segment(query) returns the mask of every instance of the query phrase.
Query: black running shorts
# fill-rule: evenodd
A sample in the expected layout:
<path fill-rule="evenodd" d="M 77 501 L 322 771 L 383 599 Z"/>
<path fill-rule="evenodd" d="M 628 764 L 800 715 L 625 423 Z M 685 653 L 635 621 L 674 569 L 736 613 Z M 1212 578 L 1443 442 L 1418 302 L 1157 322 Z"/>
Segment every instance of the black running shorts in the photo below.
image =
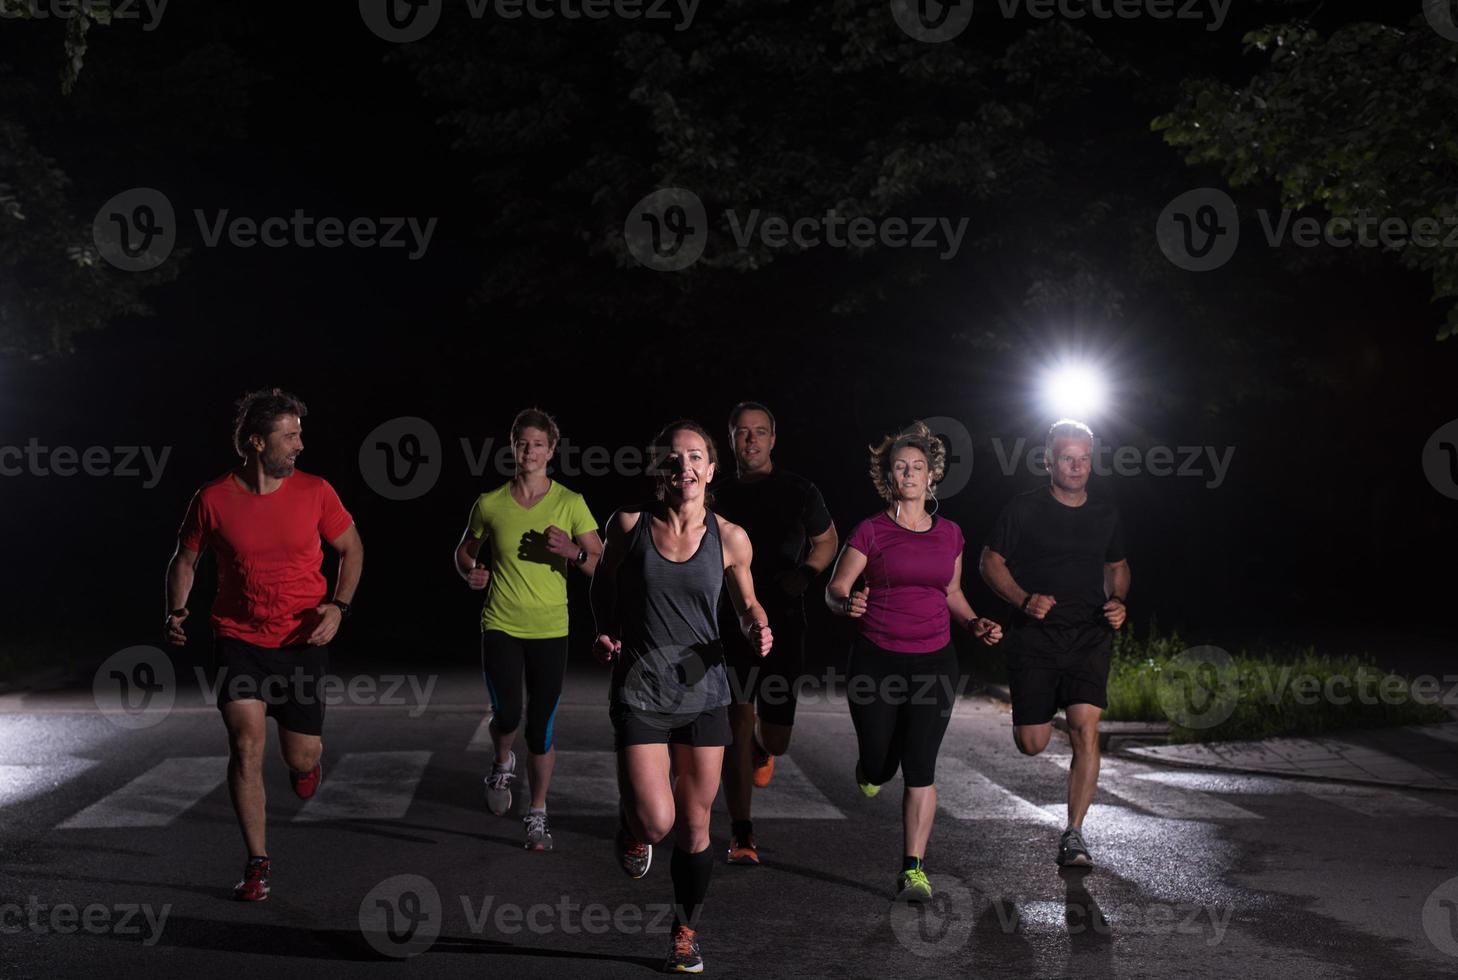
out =
<path fill-rule="evenodd" d="M 215 680 L 219 710 L 232 701 L 255 699 L 265 702 L 267 716 L 275 718 L 280 728 L 300 734 L 321 735 L 325 713 L 324 692 L 320 690 L 320 681 L 328 672 L 328 646 L 301 645 L 278 648 L 265 648 L 228 636 L 215 638 L 214 652 Z"/>
<path fill-rule="evenodd" d="M 1102 708 L 1107 708 L 1107 686 L 1112 648 L 1112 630 L 1105 624 L 1068 628 L 1047 628 L 1033 622 L 1010 630 L 1006 650 L 1014 725 L 1036 725 L 1050 722 L 1058 710 L 1073 704 L 1087 703 Z"/>

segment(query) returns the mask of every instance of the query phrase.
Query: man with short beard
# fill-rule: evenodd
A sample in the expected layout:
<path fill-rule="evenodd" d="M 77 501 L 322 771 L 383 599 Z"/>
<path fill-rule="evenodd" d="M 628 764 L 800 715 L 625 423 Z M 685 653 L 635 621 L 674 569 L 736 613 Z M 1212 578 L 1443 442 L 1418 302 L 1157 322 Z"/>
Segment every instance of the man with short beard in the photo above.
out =
<path fill-rule="evenodd" d="M 1093 433 L 1084 423 L 1063 419 L 1052 425 L 1045 444 L 1051 484 L 1017 496 L 1001 511 L 981 555 L 980 570 L 989 587 L 1022 614 L 1010 634 L 1007 654 L 1015 743 L 1022 753 L 1034 756 L 1047 747 L 1056 710 L 1065 709 L 1072 752 L 1068 790 L 1068 826 L 1061 838 L 1056 862 L 1064 866 L 1091 867 L 1093 863 L 1082 835 L 1082 821 L 1094 796 L 1099 768 L 1098 721 L 1106 702 L 1113 632 L 1123 626 L 1131 578 L 1118 511 L 1107 498 L 1086 493 L 1092 458 Z"/>
<path fill-rule="evenodd" d="M 219 708 L 230 739 L 229 790 L 248 854 L 243 877 L 234 887 L 234 899 L 259 902 L 269 897 L 271 869 L 265 844 L 265 797 L 262 767 L 269 715 L 277 721 L 280 746 L 296 796 L 308 800 L 322 781 L 322 730 L 324 711 L 318 684 L 328 671 L 328 645 L 347 616 L 362 568 L 363 546 L 352 519 L 327 480 L 295 470 L 295 460 L 302 450 L 301 421 L 308 411 L 297 397 L 276 388 L 248 393 L 238 404 L 233 443 L 243 465 L 205 484 L 191 500 L 166 577 L 166 640 L 175 647 L 185 645 L 186 604 L 200 554 L 210 547 L 217 561 L 218 587 L 211 614 Z M 322 571 L 321 537 L 340 555 L 336 587 L 330 600 Z"/>

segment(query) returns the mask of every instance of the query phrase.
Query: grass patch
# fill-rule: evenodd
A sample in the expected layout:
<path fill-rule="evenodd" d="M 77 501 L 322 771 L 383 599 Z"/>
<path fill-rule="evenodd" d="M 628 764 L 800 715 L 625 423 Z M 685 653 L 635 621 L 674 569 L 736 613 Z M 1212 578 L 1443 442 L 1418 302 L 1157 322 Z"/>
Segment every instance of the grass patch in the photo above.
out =
<path fill-rule="evenodd" d="M 1450 717 L 1438 700 L 1441 692 L 1436 684 L 1415 686 L 1407 679 L 1380 669 L 1368 655 L 1335 657 L 1318 654 L 1314 647 L 1227 652 L 1214 647 L 1190 647 L 1175 633 L 1163 637 L 1155 626 L 1139 638 L 1129 627 L 1116 633 L 1108 687 L 1108 708 L 1104 715 L 1108 720 L 1169 721 L 1172 742 L 1253 740 L 1277 736 L 1309 736 L 1355 729 L 1447 721 Z"/>

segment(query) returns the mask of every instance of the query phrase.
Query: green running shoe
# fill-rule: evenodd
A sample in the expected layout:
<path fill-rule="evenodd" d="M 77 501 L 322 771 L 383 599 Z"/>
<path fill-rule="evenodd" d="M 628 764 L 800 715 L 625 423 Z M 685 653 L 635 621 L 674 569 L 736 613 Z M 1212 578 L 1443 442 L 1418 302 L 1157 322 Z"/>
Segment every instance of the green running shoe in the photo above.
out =
<path fill-rule="evenodd" d="M 932 889 L 927 876 L 921 866 L 911 870 L 901 872 L 898 879 L 898 890 L 896 896 L 896 901 L 907 902 L 928 902 L 932 895 Z"/>
<path fill-rule="evenodd" d="M 861 793 L 868 798 L 876 796 L 879 793 L 880 785 L 870 783 L 865 780 L 859 761 L 858 760 L 855 770 L 855 779 L 858 787 Z"/>

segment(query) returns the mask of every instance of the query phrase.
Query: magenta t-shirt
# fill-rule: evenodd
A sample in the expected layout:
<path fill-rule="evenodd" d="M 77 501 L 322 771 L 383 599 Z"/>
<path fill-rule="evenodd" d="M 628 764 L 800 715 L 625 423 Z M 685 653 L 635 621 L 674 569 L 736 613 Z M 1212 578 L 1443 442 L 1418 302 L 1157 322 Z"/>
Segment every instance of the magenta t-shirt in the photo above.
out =
<path fill-rule="evenodd" d="M 934 516 L 932 529 L 918 533 L 902 527 L 882 512 L 857 524 L 846 544 L 867 556 L 864 581 L 870 590 L 866 613 L 855 621 L 862 635 L 876 646 L 896 652 L 923 653 L 939 651 L 951 642 L 950 621 L 946 590 L 953 577 L 956 559 L 964 552 L 964 538 L 956 522 Z"/>

